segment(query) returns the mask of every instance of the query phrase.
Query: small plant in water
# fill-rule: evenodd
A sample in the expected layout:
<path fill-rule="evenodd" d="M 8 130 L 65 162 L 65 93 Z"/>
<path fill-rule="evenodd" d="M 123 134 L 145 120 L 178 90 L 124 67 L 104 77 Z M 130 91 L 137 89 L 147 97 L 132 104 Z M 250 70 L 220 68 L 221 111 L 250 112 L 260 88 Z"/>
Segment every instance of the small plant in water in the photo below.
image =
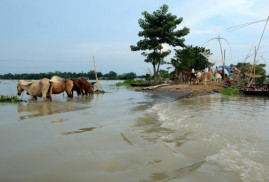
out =
<path fill-rule="evenodd" d="M 10 95 L 12 96 L 1 95 L 0 98 L 0 102 L 8 102 L 13 103 L 24 102 L 24 100 L 19 99 L 18 96 L 14 95 L 16 96 L 12 95 L 14 96 Z"/>
<path fill-rule="evenodd" d="M 226 95 L 235 96 L 239 96 L 242 95 L 240 96 L 244 95 L 240 90 L 238 87 L 227 87 L 227 88 L 221 91 L 221 94 Z"/>
<path fill-rule="evenodd" d="M 122 86 L 126 86 L 127 88 L 131 88 L 131 84 L 148 84 L 149 82 L 148 81 L 138 80 L 124 80 L 126 81 L 116 83 L 117 88 L 118 87 Z"/>

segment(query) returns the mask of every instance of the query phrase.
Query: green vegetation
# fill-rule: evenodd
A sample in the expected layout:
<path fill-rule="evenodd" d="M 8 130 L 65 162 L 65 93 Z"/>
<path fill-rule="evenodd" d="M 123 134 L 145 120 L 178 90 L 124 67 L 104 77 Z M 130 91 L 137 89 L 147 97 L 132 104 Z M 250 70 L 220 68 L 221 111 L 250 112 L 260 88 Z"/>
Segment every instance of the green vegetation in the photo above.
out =
<path fill-rule="evenodd" d="M 210 55 L 210 50 L 203 47 L 199 47 L 197 46 L 195 47 L 191 46 L 187 46 L 182 49 L 176 50 L 175 49 L 176 52 L 174 58 L 171 59 L 171 63 L 175 68 L 175 70 L 177 73 L 182 71 L 183 70 L 191 71 L 193 67 L 196 70 L 204 70 L 204 68 L 213 65 L 212 63 L 208 61 L 208 59 L 204 56 L 201 54 L 204 53 Z"/>
<path fill-rule="evenodd" d="M 131 84 L 150 84 L 150 82 L 141 80 L 125 80 L 124 82 L 120 82 L 116 83 L 116 85 L 117 87 L 124 86 L 128 88 L 131 88 Z"/>
<path fill-rule="evenodd" d="M 0 98 L 0 102 L 8 102 L 13 103 L 24 102 L 24 100 L 21 100 L 17 97 L 19 96 L 9 96 L 1 95 Z"/>
<path fill-rule="evenodd" d="M 108 93 L 102 90 L 96 90 L 95 89 L 94 94 L 101 94 Z"/>
<path fill-rule="evenodd" d="M 77 78 L 82 77 L 87 78 L 91 80 L 95 80 L 95 72 L 92 70 L 87 73 L 81 72 L 82 73 L 60 72 L 60 71 L 45 73 L 31 73 L 15 74 L 7 73 L 9 74 L 0 75 L 0 79 L 14 79 L 21 80 L 19 79 L 28 80 L 38 80 L 44 78 L 51 78 L 51 77 L 56 75 L 61 77 L 64 78 Z M 133 79 L 137 77 L 138 77 L 134 72 L 126 73 L 119 75 L 115 72 L 113 71 L 108 72 L 110 73 L 103 74 L 100 72 L 97 73 L 97 75 L 99 79 L 112 80 L 122 80 Z"/>
<path fill-rule="evenodd" d="M 227 88 L 221 91 L 220 93 L 224 95 L 235 96 L 240 96 L 244 95 L 240 90 L 238 87 L 227 87 Z"/>
<path fill-rule="evenodd" d="M 185 47 L 184 43 L 185 39 L 181 37 L 183 37 L 189 33 L 189 28 L 184 27 L 184 28 L 180 30 L 176 28 L 183 20 L 183 18 L 178 18 L 170 13 L 168 13 L 168 6 L 164 4 L 159 10 L 155 11 L 151 14 L 146 11 L 142 12 L 144 19 L 139 19 L 138 23 L 142 30 L 137 35 L 144 38 L 142 40 L 138 41 L 136 45 L 130 45 L 132 51 L 144 51 L 140 54 L 146 57 L 144 61 L 153 65 L 153 69 L 154 83 L 157 84 L 158 82 L 158 77 L 160 66 L 161 65 L 165 64 L 164 58 L 172 52 L 169 50 L 164 50 L 164 45 L 168 45 L 174 47 L 178 46 Z M 150 52 L 146 52 L 147 49 Z"/>

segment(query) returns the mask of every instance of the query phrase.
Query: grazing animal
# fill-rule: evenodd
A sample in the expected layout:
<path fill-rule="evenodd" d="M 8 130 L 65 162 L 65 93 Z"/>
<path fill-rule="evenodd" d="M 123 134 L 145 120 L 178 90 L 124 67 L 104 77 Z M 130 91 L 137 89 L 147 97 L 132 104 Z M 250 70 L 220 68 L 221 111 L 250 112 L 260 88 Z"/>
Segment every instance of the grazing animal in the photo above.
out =
<path fill-rule="evenodd" d="M 196 78 L 194 73 L 193 73 L 183 70 L 182 73 L 183 76 L 184 74 L 183 83 L 187 83 L 190 82 L 190 85 L 193 78 L 194 80 Z"/>
<path fill-rule="evenodd" d="M 215 81 L 218 82 L 222 80 L 222 77 L 220 73 L 216 73 L 215 76 Z"/>
<path fill-rule="evenodd" d="M 174 73 L 176 74 L 172 74 L 171 78 L 172 77 L 171 79 L 174 80 L 180 80 L 180 74 L 178 74 Z"/>
<path fill-rule="evenodd" d="M 85 79 L 84 78 L 80 78 L 78 79 L 72 79 L 72 80 L 74 84 L 72 91 L 72 96 L 73 94 L 73 92 L 76 91 L 77 93 L 77 95 L 81 95 L 81 94 L 83 95 L 85 95 L 83 94 L 88 95 L 88 93 L 92 93 L 94 92 L 94 88 L 93 88 L 92 84 Z"/>
<path fill-rule="evenodd" d="M 200 80 L 203 74 L 203 72 L 199 71 L 195 71 L 195 77 L 199 80 Z"/>
<path fill-rule="evenodd" d="M 204 72 L 200 71 L 195 71 L 194 75 L 196 79 L 195 84 L 199 84 L 198 83 L 202 76 Z"/>
<path fill-rule="evenodd" d="M 25 90 L 30 96 L 31 100 L 37 100 L 37 97 L 43 97 L 43 100 L 46 101 L 48 97 L 50 101 L 52 100 L 51 93 L 52 95 L 52 90 L 53 82 L 52 82 L 48 79 L 47 78 L 43 78 L 38 82 L 33 81 L 29 82 L 23 81 L 19 81 L 17 85 L 17 94 L 20 95 Z"/>
<path fill-rule="evenodd" d="M 204 83 L 202 84 L 206 84 L 206 81 L 211 81 L 212 79 L 213 73 L 211 72 L 208 72 L 204 73 L 201 77 L 200 81 Z"/>
<path fill-rule="evenodd" d="M 56 76 L 53 76 L 51 79 L 51 80 L 53 83 L 52 90 L 52 94 L 57 94 L 61 93 L 65 91 L 67 93 L 68 97 L 71 97 L 72 99 L 73 95 L 72 96 L 73 81 L 70 79 L 64 79 L 60 77 Z"/>
<path fill-rule="evenodd" d="M 85 85 L 84 89 L 85 93 L 85 95 L 87 95 L 91 93 L 94 93 L 94 89 L 91 83 L 86 80 L 87 79 L 81 78 L 81 80 Z"/>

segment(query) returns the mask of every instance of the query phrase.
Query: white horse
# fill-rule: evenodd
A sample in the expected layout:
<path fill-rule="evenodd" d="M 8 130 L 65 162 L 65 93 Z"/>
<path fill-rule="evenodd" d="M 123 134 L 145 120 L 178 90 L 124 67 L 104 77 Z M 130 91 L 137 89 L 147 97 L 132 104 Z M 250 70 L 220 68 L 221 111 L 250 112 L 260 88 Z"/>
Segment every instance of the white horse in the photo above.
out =
<path fill-rule="evenodd" d="M 32 81 L 28 82 L 24 81 L 19 81 L 17 85 L 17 89 L 18 93 L 16 94 L 20 95 L 25 90 L 30 96 L 31 100 L 37 100 L 37 97 L 43 97 L 44 102 L 45 101 L 47 100 L 47 96 L 51 101 L 52 99 L 51 95 L 52 91 L 52 86 L 53 82 L 46 78 L 44 78 L 38 82 Z"/>

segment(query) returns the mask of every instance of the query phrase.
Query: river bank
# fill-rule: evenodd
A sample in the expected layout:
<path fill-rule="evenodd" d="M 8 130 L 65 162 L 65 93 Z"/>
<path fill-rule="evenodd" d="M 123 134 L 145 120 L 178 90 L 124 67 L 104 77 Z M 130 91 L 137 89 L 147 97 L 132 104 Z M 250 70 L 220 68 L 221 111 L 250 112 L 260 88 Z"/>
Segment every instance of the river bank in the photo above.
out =
<path fill-rule="evenodd" d="M 163 97 L 167 97 L 175 99 L 175 100 L 185 98 L 192 98 L 194 97 L 206 95 L 214 93 L 218 93 L 224 89 L 225 89 L 225 85 L 224 82 L 213 82 L 209 83 L 205 84 L 207 85 L 197 84 L 198 85 L 191 84 L 173 83 L 157 85 L 157 86 L 144 87 L 140 88 L 135 88 L 135 91 L 140 91 L 152 93 L 155 96 Z"/>

